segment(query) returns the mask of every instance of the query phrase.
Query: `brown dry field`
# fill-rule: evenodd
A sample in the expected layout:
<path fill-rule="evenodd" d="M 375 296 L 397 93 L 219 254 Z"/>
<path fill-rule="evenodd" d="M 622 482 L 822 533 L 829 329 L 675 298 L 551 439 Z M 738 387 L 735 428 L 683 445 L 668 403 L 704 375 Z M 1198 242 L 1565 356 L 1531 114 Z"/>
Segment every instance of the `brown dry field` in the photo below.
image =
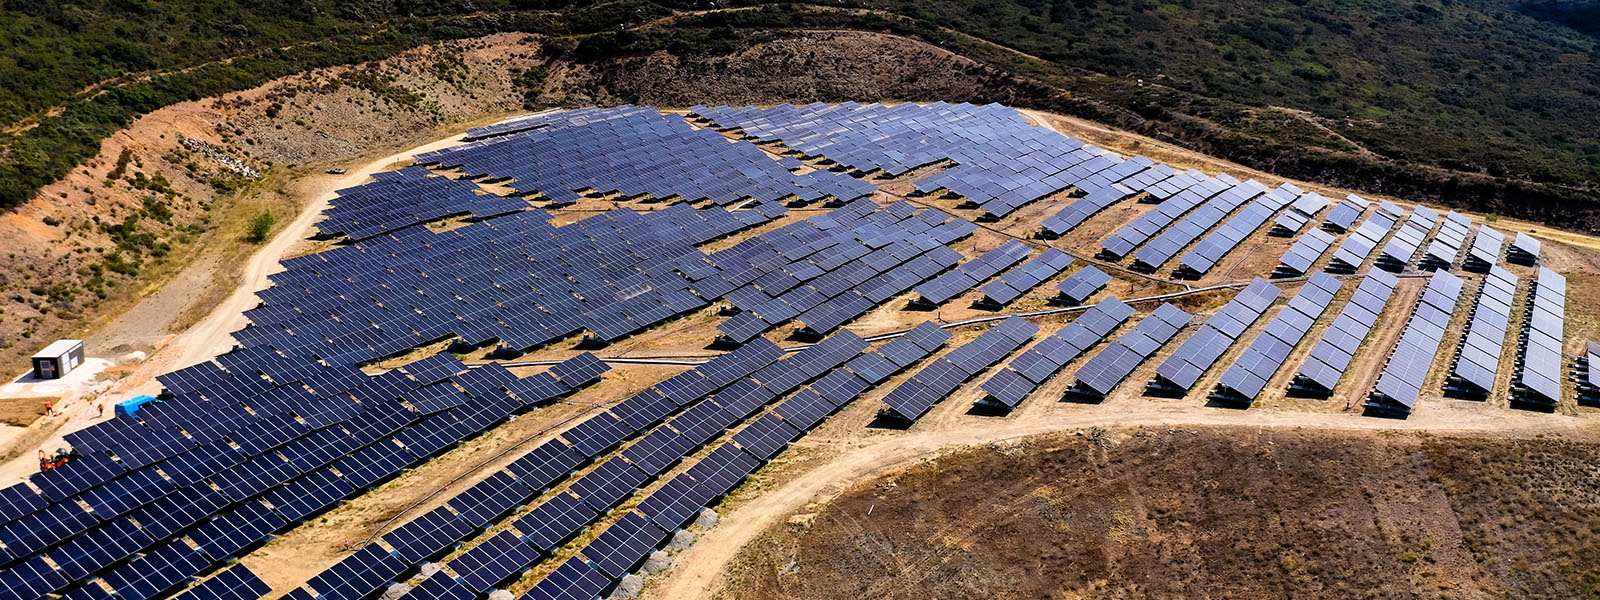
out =
<path fill-rule="evenodd" d="M 1148 427 L 1051 434 L 969 448 L 853 485 L 834 501 L 809 507 L 763 533 L 736 556 L 720 598 L 816 600 L 867 598 L 1016 599 L 1027 598 L 1594 598 L 1600 589 L 1600 496 L 1593 484 L 1594 441 L 1512 440 L 1371 432 Z"/>

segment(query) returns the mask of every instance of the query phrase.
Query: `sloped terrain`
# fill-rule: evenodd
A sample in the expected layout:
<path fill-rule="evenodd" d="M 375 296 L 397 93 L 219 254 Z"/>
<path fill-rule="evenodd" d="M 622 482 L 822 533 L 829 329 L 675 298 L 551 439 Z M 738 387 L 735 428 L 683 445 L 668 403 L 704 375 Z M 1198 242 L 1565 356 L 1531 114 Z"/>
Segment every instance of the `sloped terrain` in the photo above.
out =
<path fill-rule="evenodd" d="M 738 556 L 720 597 L 809 599 L 878 598 L 1587 598 L 1596 595 L 1598 535 L 1590 442 L 1454 438 L 1402 434 L 1199 428 L 1081 431 L 966 449 L 859 485 L 824 506 L 811 508 L 769 531 Z"/>

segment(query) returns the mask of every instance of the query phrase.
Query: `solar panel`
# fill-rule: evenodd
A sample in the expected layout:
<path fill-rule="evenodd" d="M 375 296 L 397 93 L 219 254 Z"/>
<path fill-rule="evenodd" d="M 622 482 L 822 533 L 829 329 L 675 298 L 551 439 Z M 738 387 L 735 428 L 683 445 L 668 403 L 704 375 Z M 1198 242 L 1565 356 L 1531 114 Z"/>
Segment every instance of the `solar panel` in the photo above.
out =
<path fill-rule="evenodd" d="M 1170 357 L 1157 367 L 1157 378 L 1150 384 L 1153 391 L 1179 394 L 1192 388 L 1198 380 L 1227 350 L 1247 328 L 1258 319 L 1274 299 L 1281 295 L 1281 290 L 1263 279 L 1257 277 L 1228 304 L 1206 321 L 1201 330 L 1182 344 Z"/>
<path fill-rule="evenodd" d="M 892 415 L 901 419 L 914 422 L 968 379 L 999 361 L 1022 345 L 1037 332 L 1038 327 L 1017 317 L 1009 317 L 976 338 L 941 357 L 889 392 L 884 401 Z"/>
<path fill-rule="evenodd" d="M 1077 380 L 1069 394 L 1077 396 L 1102 397 L 1108 394 L 1125 379 L 1152 353 L 1172 338 L 1193 317 L 1172 304 L 1163 304 L 1150 315 L 1141 320 L 1133 329 L 1124 333 L 1115 341 L 1078 368 L 1075 374 Z"/>
<path fill-rule="evenodd" d="M 451 569 L 459 575 L 462 582 L 477 592 L 485 592 L 537 561 L 540 557 L 538 552 L 509 531 L 504 531 L 470 549 L 450 562 Z"/>
<path fill-rule="evenodd" d="M 523 596 L 524 600 L 592 600 L 611 583 L 606 575 L 583 560 L 576 558 L 570 558 L 548 576 L 538 583 Z"/>
<path fill-rule="evenodd" d="M 460 542 L 472 534 L 474 528 L 442 505 L 402 525 L 382 537 L 384 543 L 394 549 L 406 562 L 415 564 L 427 560 Z"/>
<path fill-rule="evenodd" d="M 178 597 L 186 600 L 259 600 L 272 592 L 272 588 L 244 565 L 235 565 L 220 572 Z"/>
<path fill-rule="evenodd" d="M 1531 289 L 1521 328 L 1522 332 L 1516 369 L 1513 374 L 1513 398 L 1515 405 L 1551 411 L 1564 397 L 1564 366 L 1566 283 L 1565 277 L 1545 267 L 1540 267 Z"/>
<path fill-rule="evenodd" d="M 598 517 L 600 513 L 586 503 L 580 498 L 570 493 L 559 493 L 532 510 L 528 515 L 516 520 L 515 527 L 527 536 L 528 542 L 541 551 L 552 552 Z"/>
<path fill-rule="evenodd" d="M 1115 298 L 1107 298 L 1078 316 L 1076 320 L 1062 327 L 1049 337 L 1024 352 L 980 387 L 989 395 L 978 402 L 998 405 L 1008 409 L 1014 408 L 1040 385 L 1053 376 L 1069 362 L 1080 356 L 1133 314 L 1133 308 Z"/>
<path fill-rule="evenodd" d="M 624 515 L 620 521 L 603 531 L 596 539 L 581 550 L 582 554 L 592 560 L 599 570 L 615 580 L 626 575 L 665 539 L 669 533 L 637 513 L 630 512 Z"/>
<path fill-rule="evenodd" d="M 1447 272 L 1438 272 L 1432 276 L 1407 325 L 1365 404 L 1368 410 L 1383 414 L 1405 416 L 1414 408 L 1420 394 L 1422 384 L 1431 366 L 1443 336 L 1444 327 L 1420 317 L 1427 308 L 1441 312 L 1446 322 L 1455 309 L 1463 281 Z"/>
<path fill-rule="evenodd" d="M 1267 326 L 1221 376 L 1217 390 L 1211 397 L 1215 400 L 1248 405 L 1257 398 L 1294 348 L 1304 339 L 1313 323 L 1327 310 L 1341 286 L 1340 281 L 1324 272 L 1318 272 L 1309 278 L 1300 291 L 1284 310 L 1278 313 Z"/>

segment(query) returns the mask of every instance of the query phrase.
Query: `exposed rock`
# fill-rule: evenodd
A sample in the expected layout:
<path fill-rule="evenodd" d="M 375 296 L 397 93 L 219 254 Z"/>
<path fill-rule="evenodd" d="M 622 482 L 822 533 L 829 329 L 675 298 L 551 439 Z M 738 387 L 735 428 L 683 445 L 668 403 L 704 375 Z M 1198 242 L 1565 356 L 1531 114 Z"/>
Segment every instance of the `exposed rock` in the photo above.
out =
<path fill-rule="evenodd" d="M 499 589 L 489 594 L 488 599 L 491 600 L 513 600 L 513 595 L 509 590 Z"/>
<path fill-rule="evenodd" d="M 687 548 L 695 542 L 696 538 L 695 534 L 687 530 L 679 530 L 673 536 L 666 548 L 673 550 L 682 550 Z"/>
<path fill-rule="evenodd" d="M 672 560 L 670 556 L 665 551 L 657 550 L 648 556 L 642 565 L 642 569 L 645 573 L 650 574 L 657 573 L 670 567 Z"/>
<path fill-rule="evenodd" d="M 383 593 L 381 597 L 384 600 L 396 600 L 407 593 L 413 588 L 409 585 L 404 583 L 396 583 L 389 586 Z"/>
<path fill-rule="evenodd" d="M 609 596 L 609 600 L 629 600 L 637 598 L 643 587 L 643 578 L 636 574 L 629 574 L 621 579 L 613 593 Z M 497 600 L 492 597 L 491 600 Z"/>
<path fill-rule="evenodd" d="M 419 570 L 419 575 L 424 578 L 429 577 L 443 569 L 438 563 L 429 562 L 422 565 Z"/>
<path fill-rule="evenodd" d="M 704 529 L 709 529 L 714 527 L 718 524 L 720 516 L 717 512 L 708 508 L 702 510 L 699 516 L 694 523 L 694 526 Z"/>

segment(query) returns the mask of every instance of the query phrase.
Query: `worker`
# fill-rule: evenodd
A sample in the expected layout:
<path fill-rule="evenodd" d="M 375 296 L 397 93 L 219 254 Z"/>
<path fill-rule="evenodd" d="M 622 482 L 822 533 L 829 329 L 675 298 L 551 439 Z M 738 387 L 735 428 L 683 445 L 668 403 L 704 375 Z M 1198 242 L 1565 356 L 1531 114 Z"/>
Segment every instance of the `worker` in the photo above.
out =
<path fill-rule="evenodd" d="M 47 400 L 45 404 L 46 412 L 46 416 L 55 416 L 54 407 L 54 400 Z"/>
<path fill-rule="evenodd" d="M 96 417 L 103 417 L 104 413 L 104 403 L 100 401 L 97 405 L 98 412 Z"/>

